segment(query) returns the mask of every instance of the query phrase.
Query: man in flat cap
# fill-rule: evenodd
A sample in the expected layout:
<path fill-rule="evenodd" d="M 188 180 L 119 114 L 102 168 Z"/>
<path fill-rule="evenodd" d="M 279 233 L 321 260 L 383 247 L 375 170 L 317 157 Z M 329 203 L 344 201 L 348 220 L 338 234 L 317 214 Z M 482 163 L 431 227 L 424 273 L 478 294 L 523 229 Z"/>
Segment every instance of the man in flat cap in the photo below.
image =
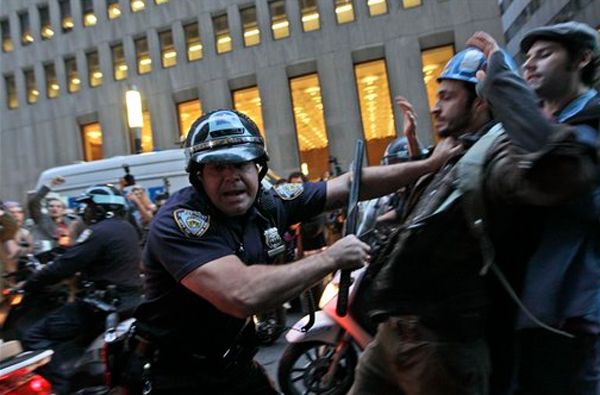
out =
<path fill-rule="evenodd" d="M 600 395 L 600 243 L 600 183 L 597 177 L 593 189 L 579 194 L 576 200 L 546 211 L 540 219 L 540 240 L 532 245 L 533 253 L 525 269 L 521 299 L 534 316 L 529 315 L 521 309 L 516 314 L 517 360 L 509 364 L 515 368 L 515 379 L 510 387 L 494 393 L 528 395 Z M 598 149 L 598 131 L 600 120 L 600 96 L 594 88 L 600 66 L 600 45 L 597 31 L 586 24 L 574 21 L 536 28 L 526 33 L 521 42 L 521 49 L 526 57 L 523 67 L 523 78 L 539 98 L 542 111 L 551 123 L 571 125 L 575 133 L 574 141 L 587 146 L 591 153 Z M 515 108 L 508 122 L 518 129 L 533 131 L 543 138 L 544 128 L 542 124 L 533 124 L 530 117 Z M 497 44 L 486 34 L 479 34 L 469 43 L 489 52 Z M 496 86 L 488 91 L 490 97 L 506 101 L 509 97 L 500 97 L 503 90 Z M 557 330 L 542 327 L 545 323 Z M 503 370 L 498 366 L 494 366 L 497 372 Z"/>

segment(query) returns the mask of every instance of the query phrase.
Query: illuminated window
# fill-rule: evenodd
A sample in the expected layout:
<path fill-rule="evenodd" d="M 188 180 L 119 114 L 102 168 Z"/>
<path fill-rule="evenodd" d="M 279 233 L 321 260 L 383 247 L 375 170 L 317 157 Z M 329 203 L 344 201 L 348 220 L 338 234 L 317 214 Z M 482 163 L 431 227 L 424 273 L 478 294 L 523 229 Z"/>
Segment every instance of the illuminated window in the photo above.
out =
<path fill-rule="evenodd" d="M 335 0 L 335 11 L 337 23 L 340 24 L 348 23 L 354 21 L 355 18 L 353 6 L 353 0 Z"/>
<path fill-rule="evenodd" d="M 374 16 L 383 14 L 387 13 L 388 9 L 387 8 L 387 1 L 385 0 L 368 0 L 368 2 L 369 12 L 370 16 Z"/>
<path fill-rule="evenodd" d="M 168 3 L 169 0 L 155 0 L 155 4 L 159 5 L 162 4 Z"/>
<path fill-rule="evenodd" d="M 103 133 L 99 122 L 89 123 L 90 124 L 81 125 L 81 134 L 83 143 L 84 153 L 84 160 L 89 161 L 99 160 L 103 158 Z"/>
<path fill-rule="evenodd" d="M 121 44 L 117 44 L 112 46 L 111 47 L 112 60 L 113 68 L 113 75 L 115 80 L 122 80 L 126 78 L 128 74 L 128 68 L 125 57 L 123 45 Z"/>
<path fill-rule="evenodd" d="M 28 45 L 35 41 L 34 40 L 29 22 L 29 16 L 27 12 L 18 14 L 20 24 L 21 34 L 21 41 L 23 45 Z"/>
<path fill-rule="evenodd" d="M 232 41 L 228 25 L 227 15 L 222 15 L 213 17 L 213 24 L 215 35 L 217 53 L 220 54 L 228 52 L 232 50 Z"/>
<path fill-rule="evenodd" d="M 191 126 L 195 120 L 199 118 L 202 114 L 202 108 L 201 103 L 198 98 L 193 100 L 177 103 L 178 124 L 181 137 L 185 138 Z"/>
<path fill-rule="evenodd" d="M 101 72 L 98 52 L 94 51 L 86 54 L 88 69 L 88 73 L 89 83 L 91 87 L 96 87 L 102 84 L 103 78 L 103 73 Z"/>
<path fill-rule="evenodd" d="M 135 40 L 135 45 L 137 68 L 138 74 L 145 74 L 151 72 L 152 68 L 152 62 L 149 51 L 148 44 L 146 37 L 142 37 Z"/>
<path fill-rule="evenodd" d="M 57 77 L 54 64 L 52 63 L 44 65 L 45 76 L 46 78 L 46 94 L 48 98 L 55 98 L 59 96 L 60 86 Z"/>
<path fill-rule="evenodd" d="M 245 46 L 249 46 L 258 45 L 260 42 L 260 32 L 257 21 L 256 8 L 255 6 L 245 8 L 240 11 L 242 24 L 244 44 Z"/>
<path fill-rule="evenodd" d="M 410 8 L 417 7 L 422 5 L 422 0 L 402 0 L 403 7 L 406 8 Z"/>
<path fill-rule="evenodd" d="M 285 0 L 278 0 L 276 1 L 271 1 L 269 4 L 271 19 L 271 26 L 273 37 L 275 40 L 284 38 L 289 37 L 290 33 L 289 28 L 289 22 L 287 18 L 285 7 Z"/>
<path fill-rule="evenodd" d="M 203 48 L 200 36 L 199 27 L 197 23 L 191 23 L 184 26 L 185 38 L 186 39 L 187 57 L 188 61 L 193 61 L 201 59 L 203 55 Z"/>
<path fill-rule="evenodd" d="M 67 88 L 69 93 L 74 93 L 80 90 L 81 81 L 79 77 L 77 67 L 76 60 L 74 57 L 65 58 L 65 69 L 67 77 Z"/>
<path fill-rule="evenodd" d="M 37 88 L 34 71 L 31 69 L 29 70 L 25 70 L 24 73 L 26 87 L 27 97 L 27 101 L 29 104 L 33 104 L 37 102 L 39 97 L 39 91 Z"/>
<path fill-rule="evenodd" d="M 355 65 L 355 73 L 360 106 L 364 137 L 366 141 L 367 155 L 370 165 L 374 165 L 379 164 L 388 143 L 396 137 L 396 132 L 393 114 L 392 101 L 389 89 L 386 67 L 383 59 Z"/>
<path fill-rule="evenodd" d="M 143 113 L 143 125 L 141 133 L 142 152 L 150 152 L 154 150 L 153 143 L 153 133 L 151 123 L 151 119 L 149 111 L 144 110 Z"/>
<path fill-rule="evenodd" d="M 43 5 L 38 7 L 39 14 L 40 20 L 40 32 L 42 39 L 47 40 L 52 38 L 54 34 L 54 31 L 51 24 L 49 12 L 49 9 L 47 5 Z"/>
<path fill-rule="evenodd" d="M 110 20 L 115 19 L 120 17 L 122 13 L 121 7 L 119 3 L 119 0 L 107 0 L 107 15 Z"/>
<path fill-rule="evenodd" d="M 238 111 L 243 113 L 252 119 L 257 125 L 262 135 L 264 136 L 264 127 L 262 115 L 261 99 L 260 98 L 258 87 L 253 87 L 237 90 L 233 92 L 233 98 L 234 108 Z"/>
<path fill-rule="evenodd" d="M 14 48 L 10 33 L 10 26 L 9 22 L 6 18 L 5 20 L 0 21 L 0 29 L 2 36 L 2 51 L 5 52 L 11 52 Z"/>
<path fill-rule="evenodd" d="M 139 12 L 144 10 L 145 8 L 145 1 L 143 0 L 130 0 L 130 8 L 132 12 Z"/>
<path fill-rule="evenodd" d="M 159 33 L 159 38 L 161 49 L 161 59 L 163 68 L 166 68 L 175 66 L 177 62 L 177 55 L 174 44 L 171 30 L 167 30 Z"/>
<path fill-rule="evenodd" d="M 316 179 L 322 176 L 324 172 L 328 171 L 329 167 L 328 141 L 326 133 L 323 108 L 319 82 L 317 74 L 312 74 L 304 76 L 290 79 L 290 85 L 297 136 L 298 144 L 300 152 L 301 166 L 307 169 L 307 176 L 312 179 Z"/>
<path fill-rule="evenodd" d="M 14 75 L 4 75 L 6 91 L 7 103 L 7 107 L 10 109 L 14 109 L 19 106 L 15 79 Z"/>
<path fill-rule="evenodd" d="M 320 29 L 320 18 L 316 0 L 300 0 L 301 10 L 301 18 L 303 29 L 306 32 Z"/>
<path fill-rule="evenodd" d="M 428 101 L 430 109 L 434 108 L 436 101 L 437 91 L 439 87 L 437 80 L 443 69 L 446 64 L 454 54 L 454 49 L 452 45 L 445 46 L 422 51 L 423 78 L 426 88 Z"/>
<path fill-rule="evenodd" d="M 81 5 L 82 9 L 82 24 L 86 27 L 95 26 L 97 22 L 97 18 L 94 12 L 92 0 L 80 0 L 82 1 Z"/>
<path fill-rule="evenodd" d="M 74 28 L 74 23 L 71 11 L 70 0 L 60 0 L 59 4 L 61 21 L 61 27 L 63 34 L 70 31 Z"/>

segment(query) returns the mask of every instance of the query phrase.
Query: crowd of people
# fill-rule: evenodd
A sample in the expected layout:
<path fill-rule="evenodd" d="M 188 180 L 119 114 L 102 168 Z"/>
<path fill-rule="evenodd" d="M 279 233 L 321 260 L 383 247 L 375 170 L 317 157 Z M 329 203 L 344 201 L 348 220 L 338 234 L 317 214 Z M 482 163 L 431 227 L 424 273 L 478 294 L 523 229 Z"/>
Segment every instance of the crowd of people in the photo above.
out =
<path fill-rule="evenodd" d="M 569 22 L 532 29 L 520 41 L 525 60 L 521 70 L 488 33 L 476 32 L 446 66 L 438 79 L 437 101 L 432 112 L 438 143 L 432 150 L 423 149 L 417 140 L 417 116 L 407 97 L 395 99 L 404 116 L 404 136 L 389 146 L 381 165 L 362 169 L 359 197 L 376 207 L 374 216 L 363 219 L 363 228 L 385 227 L 389 241 L 376 249 L 353 234 L 336 239 L 328 238 L 326 212 L 344 207 L 355 177 L 350 173 L 311 183 L 300 173 L 293 173 L 286 181 L 265 189 L 260 182 L 268 171 L 269 157 L 256 123 L 236 110 L 215 110 L 202 115 L 192 125 L 184 143 L 190 186 L 177 191 L 158 211 L 141 189 L 94 186 L 80 199 L 85 205 L 83 227 L 66 214 L 63 202 L 46 195 L 64 180 L 58 178 L 29 198 L 29 214 L 37 226 L 27 229 L 20 204 L 6 201 L 0 216 L 5 270 L 13 270 L 15 257 L 33 252 L 39 239 L 70 246 L 58 261 L 20 286 L 30 292 L 79 271 L 100 284 L 116 285 L 125 298 L 140 289 L 140 259 L 145 295 L 135 312 L 137 321 L 129 348 L 133 353 L 126 375 L 130 393 L 173 394 L 277 394 L 275 387 L 254 358 L 258 345 L 251 316 L 283 305 L 337 270 L 353 270 L 368 264 L 374 284 L 364 307 L 377 328 L 375 339 L 360 356 L 351 395 L 596 395 L 600 393 L 600 177 L 598 164 L 600 115 L 600 96 L 594 88 L 600 67 L 600 44 L 597 31 L 583 23 Z M 44 319 L 24 340 L 29 349 L 53 347 L 72 331 L 88 330 L 87 316 L 70 306 Z M 61 390 L 68 384 L 50 364 L 50 376 Z M 297 254 L 290 259 L 279 259 L 289 253 L 288 242 L 296 242 Z M 140 258 L 140 238 L 145 246 Z M 40 208 L 46 196 L 46 212 Z"/>

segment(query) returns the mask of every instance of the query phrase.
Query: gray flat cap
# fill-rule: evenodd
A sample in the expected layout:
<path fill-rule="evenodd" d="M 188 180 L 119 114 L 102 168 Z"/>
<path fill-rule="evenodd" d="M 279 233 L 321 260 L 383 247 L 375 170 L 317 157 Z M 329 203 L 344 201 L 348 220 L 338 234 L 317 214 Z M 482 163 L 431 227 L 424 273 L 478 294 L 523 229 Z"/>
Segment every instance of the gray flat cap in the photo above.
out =
<path fill-rule="evenodd" d="M 600 45 L 598 32 L 587 24 L 571 21 L 553 25 L 536 28 L 526 33 L 520 43 L 520 47 L 523 52 L 527 52 L 535 42 L 541 39 L 545 39 L 553 41 L 558 41 L 570 44 L 574 44 L 584 48 L 591 49 L 596 57 L 600 56 Z"/>

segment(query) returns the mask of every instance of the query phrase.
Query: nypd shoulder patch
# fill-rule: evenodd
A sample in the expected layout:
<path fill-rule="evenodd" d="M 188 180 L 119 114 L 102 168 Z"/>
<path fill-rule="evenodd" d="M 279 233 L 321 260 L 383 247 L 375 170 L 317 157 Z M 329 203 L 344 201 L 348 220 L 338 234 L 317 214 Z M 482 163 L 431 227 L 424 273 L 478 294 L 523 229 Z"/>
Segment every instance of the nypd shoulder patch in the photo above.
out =
<path fill-rule="evenodd" d="M 200 237 L 207 231 L 210 225 L 210 217 L 201 213 L 202 212 L 185 209 L 178 209 L 173 212 L 173 216 L 180 230 L 188 237 Z"/>
<path fill-rule="evenodd" d="M 87 228 L 82 232 L 78 238 L 77 237 L 76 243 L 79 244 L 84 242 L 90 238 L 93 232 L 91 229 Z"/>
<path fill-rule="evenodd" d="M 304 192 L 304 188 L 303 184 L 299 183 L 285 183 L 275 186 L 274 189 L 275 191 L 280 198 L 284 200 L 293 200 L 300 196 Z"/>

